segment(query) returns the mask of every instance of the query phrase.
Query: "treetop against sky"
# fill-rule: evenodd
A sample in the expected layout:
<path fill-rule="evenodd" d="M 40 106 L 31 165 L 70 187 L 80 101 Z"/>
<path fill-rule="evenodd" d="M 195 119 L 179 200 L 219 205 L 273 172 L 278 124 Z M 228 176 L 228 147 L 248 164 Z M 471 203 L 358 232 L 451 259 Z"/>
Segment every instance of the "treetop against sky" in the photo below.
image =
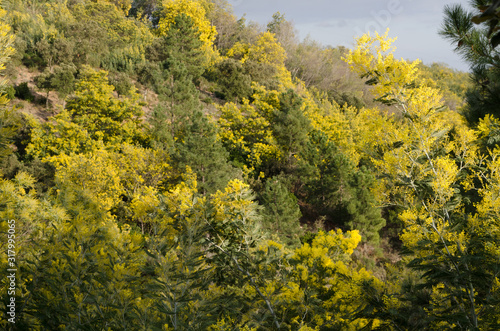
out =
<path fill-rule="evenodd" d="M 229 0 L 238 16 L 246 14 L 246 18 L 265 25 L 271 18 L 272 14 L 278 11 L 285 15 L 286 19 L 294 22 L 301 38 L 309 35 L 324 44 L 334 46 L 341 45 L 352 48 L 355 35 L 358 37 L 365 33 L 377 31 L 381 33 L 385 32 L 386 28 L 391 28 L 390 36 L 398 36 L 396 56 L 412 60 L 419 58 L 425 63 L 440 62 L 447 63 L 450 67 L 462 70 L 468 70 L 467 66 L 453 50 L 453 46 L 446 42 L 437 34 L 442 22 L 444 6 L 456 3 L 461 4 L 468 9 L 468 0 L 438 0 L 434 1 L 428 0 L 417 1 L 409 0 L 392 0 L 372 1 L 368 0 L 340 1 L 315 0 L 309 1 L 291 0 L 287 1 L 281 0 L 272 1 L 256 0 L 252 1 L 244 0 Z"/>

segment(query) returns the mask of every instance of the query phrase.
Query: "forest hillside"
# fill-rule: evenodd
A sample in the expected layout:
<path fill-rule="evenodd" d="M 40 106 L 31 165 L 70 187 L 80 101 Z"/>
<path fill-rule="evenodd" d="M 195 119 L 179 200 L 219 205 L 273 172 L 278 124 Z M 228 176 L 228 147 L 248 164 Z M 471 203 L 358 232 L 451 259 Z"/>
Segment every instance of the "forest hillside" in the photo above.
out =
<path fill-rule="evenodd" d="M 0 265 L 0 328 L 7 330 L 443 330 L 491 330 L 500 329 L 500 127 L 500 2 L 475 1 L 474 13 L 453 5 L 446 7 L 441 32 L 471 66 L 468 74 L 439 63 L 428 64 L 394 58 L 397 42 L 387 31 L 359 37 L 353 49 L 325 46 L 309 38 L 300 40 L 293 24 L 277 11 L 265 27 L 236 16 L 227 0 L 5 0 L 0 2 Z"/>

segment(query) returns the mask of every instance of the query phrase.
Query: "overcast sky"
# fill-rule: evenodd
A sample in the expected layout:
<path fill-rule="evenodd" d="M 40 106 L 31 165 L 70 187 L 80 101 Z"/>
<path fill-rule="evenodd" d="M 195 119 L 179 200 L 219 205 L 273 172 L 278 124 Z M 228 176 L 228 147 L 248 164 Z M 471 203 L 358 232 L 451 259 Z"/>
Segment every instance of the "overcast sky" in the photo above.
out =
<path fill-rule="evenodd" d="M 468 8 L 468 0 L 315 0 L 228 0 L 233 6 L 235 14 L 239 17 L 246 13 L 246 19 L 265 25 L 277 11 L 285 15 L 286 19 L 294 23 L 301 39 L 308 35 L 325 45 L 335 46 L 340 45 L 352 48 L 355 37 L 367 32 L 376 30 L 383 33 L 388 26 L 390 30 L 389 37 L 399 37 L 395 44 L 397 48 L 396 56 L 412 60 L 419 59 L 428 64 L 435 62 L 443 62 L 456 69 L 467 70 L 467 65 L 453 51 L 454 46 L 437 34 L 443 20 L 443 12 L 445 5 L 459 3 Z"/>

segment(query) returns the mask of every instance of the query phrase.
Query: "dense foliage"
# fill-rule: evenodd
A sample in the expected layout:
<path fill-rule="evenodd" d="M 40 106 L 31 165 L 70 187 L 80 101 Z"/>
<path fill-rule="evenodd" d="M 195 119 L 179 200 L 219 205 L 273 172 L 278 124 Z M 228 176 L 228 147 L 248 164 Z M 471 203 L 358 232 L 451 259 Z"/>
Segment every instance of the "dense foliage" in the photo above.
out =
<path fill-rule="evenodd" d="M 7 79 L 0 81 L 0 326 L 4 330 L 376 330 L 492 330 L 500 328 L 500 187 L 498 71 L 498 3 L 475 2 L 487 14 L 471 14 L 458 7 L 447 8 L 443 33 L 458 44 L 458 50 L 470 61 L 474 79 L 443 64 L 426 65 L 394 58 L 394 41 L 386 33 L 359 37 L 354 49 L 325 47 L 310 39 L 298 40 L 292 23 L 276 12 L 265 29 L 235 16 L 226 0 L 42 1 L 4 0 L 0 14 L 0 69 Z M 7 314 L 10 302 L 15 301 L 15 318 Z M 16 271 L 14 293 L 10 273 L 14 266 Z M 15 222 L 15 241 L 8 237 Z M 473 21 L 490 27 L 473 27 Z M 10 252 L 15 247 L 15 264 Z"/>

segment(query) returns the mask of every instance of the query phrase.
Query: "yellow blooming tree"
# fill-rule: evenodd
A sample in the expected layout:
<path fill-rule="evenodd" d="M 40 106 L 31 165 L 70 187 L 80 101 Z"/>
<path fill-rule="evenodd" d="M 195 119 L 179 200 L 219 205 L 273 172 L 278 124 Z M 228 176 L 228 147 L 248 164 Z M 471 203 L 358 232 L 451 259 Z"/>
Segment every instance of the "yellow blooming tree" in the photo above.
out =
<path fill-rule="evenodd" d="M 219 132 L 219 136 L 224 145 L 230 153 L 230 156 L 241 166 L 245 165 L 250 171 L 257 171 L 257 175 L 270 164 L 280 159 L 280 152 L 278 148 L 276 140 L 273 136 L 269 121 L 253 106 L 246 100 L 240 107 L 233 103 L 228 103 L 221 108 L 222 113 L 218 123 L 222 129 Z"/>
<path fill-rule="evenodd" d="M 161 36 L 166 35 L 171 26 L 175 23 L 175 19 L 179 14 L 184 14 L 191 18 L 200 35 L 199 38 L 202 43 L 202 48 L 206 56 L 206 61 L 205 65 L 212 64 L 217 61 L 219 56 L 214 47 L 214 41 L 217 35 L 216 26 L 212 26 L 206 15 L 209 3 L 205 1 L 181 0 L 163 0 L 161 8 L 161 15 L 159 20 L 157 33 Z"/>
<path fill-rule="evenodd" d="M 72 206 L 73 212 L 65 209 L 54 201 L 40 200 L 34 188 L 35 179 L 20 171 L 13 180 L 0 180 L 0 196 L 3 202 L 0 211 L 2 233 L 8 230 L 7 220 L 15 220 L 15 233 L 16 267 L 18 271 L 16 279 L 16 326 L 27 329 L 35 327 L 47 329 L 56 329 L 63 326 L 80 329 L 90 324 L 101 327 L 114 324 L 135 328 L 133 320 L 126 317 L 131 311 L 127 308 L 138 303 L 138 296 L 129 287 L 139 275 L 139 267 L 143 262 L 144 254 L 140 252 L 141 238 L 125 225 L 119 226 L 113 219 L 103 214 L 73 213 L 84 208 Z M 1 264 L 3 269 L 2 275 L 6 280 L 7 262 L 7 247 L 3 245 L 8 240 L 2 240 Z M 8 284 L 2 280 L 1 288 L 2 298 L 6 297 Z M 7 320 L 2 318 L 0 324 L 4 329 L 8 329 Z M 123 316 L 117 320 L 111 316 Z M 58 313 L 52 314 L 54 308 Z M 76 205 L 81 202 L 73 201 Z"/>
<path fill-rule="evenodd" d="M 4 92 L 4 90 L 7 85 L 5 78 L 0 78 L 0 156 L 7 153 L 11 149 L 9 148 L 10 142 L 10 138 L 13 134 L 14 127 L 12 121 L 12 115 L 5 108 L 9 100 Z M 5 66 L 10 57 L 14 54 L 14 50 L 12 46 L 14 41 L 14 35 L 10 34 L 10 27 L 6 24 L 0 21 L 0 72 L 5 70 Z M 0 10 L 0 20 L 4 17 L 6 13 L 1 7 Z"/>
<path fill-rule="evenodd" d="M 387 38 L 387 34 L 373 36 L 365 35 L 357 40 L 357 47 L 346 56 L 346 60 L 354 71 L 367 79 L 367 83 L 373 86 L 373 95 L 381 102 L 393 105 L 400 111 L 403 119 L 395 121 L 396 128 L 379 133 L 383 139 L 378 141 L 379 155 L 372 155 L 371 159 L 378 170 L 385 188 L 387 202 L 402 206 L 404 210 L 399 216 L 405 225 L 401 237 L 406 248 L 414 254 L 410 266 L 424 271 L 423 280 L 426 287 L 433 289 L 432 310 L 427 312 L 429 319 L 435 318 L 435 326 L 458 325 L 475 329 L 489 325 L 492 310 L 487 308 L 488 303 L 499 295 L 492 290 L 497 278 L 498 264 L 482 253 L 485 246 L 498 245 L 496 237 L 487 239 L 477 234 L 479 222 L 486 222 L 487 212 L 475 214 L 475 206 L 470 203 L 471 190 L 475 192 L 478 178 L 484 175 L 479 166 L 483 164 L 475 143 L 477 135 L 465 125 L 462 117 L 457 113 L 444 109 L 440 92 L 434 88 L 418 82 L 417 61 L 411 63 L 395 59 L 391 43 L 395 40 Z M 496 168 L 494 163 L 490 165 L 492 170 Z M 479 206 L 485 206 L 486 200 Z M 479 191 L 488 196 L 484 190 Z"/>
<path fill-rule="evenodd" d="M 250 64 L 255 63 L 261 66 L 261 70 L 265 70 L 269 71 L 266 75 L 275 74 L 273 78 L 277 80 L 277 88 L 281 93 L 295 86 L 292 81 L 291 75 L 285 66 L 285 61 L 287 57 L 286 52 L 278 41 L 273 33 L 267 31 L 260 34 L 254 44 L 249 44 L 238 42 L 228 51 L 227 56 L 233 58 L 239 59 L 242 64 L 247 66 L 251 76 L 256 77 L 265 76 L 265 74 L 257 74 L 258 67 L 255 68 Z"/>
<path fill-rule="evenodd" d="M 113 211 L 116 217 L 131 224 L 138 224 L 141 228 L 141 232 L 150 231 L 151 215 L 159 205 L 158 194 L 168 188 L 173 180 L 173 172 L 169 164 L 169 158 L 165 152 L 146 149 L 130 145 L 123 144 L 117 152 L 111 152 L 104 149 L 100 149 L 84 154 L 60 155 L 46 159 L 56 167 L 55 179 L 59 200 L 68 210 L 81 214 L 108 215 Z M 82 209 L 73 211 L 72 205 Z M 96 171 L 96 169 L 105 169 L 105 171 Z M 74 201 L 80 201 L 76 205 Z"/>
<path fill-rule="evenodd" d="M 246 260 L 240 254 L 234 271 L 228 271 L 228 279 L 234 272 L 239 279 L 235 287 L 224 285 L 224 287 L 249 305 L 240 316 L 231 309 L 224 318 L 247 322 L 250 327 L 275 329 L 306 330 L 338 329 L 347 330 L 358 330 L 368 325 L 368 320 L 356 316 L 355 311 L 364 305 L 361 283 L 368 282 L 379 288 L 383 285 L 374 278 L 372 274 L 363 269 L 356 270 L 352 267 L 350 256 L 362 238 L 357 231 L 343 233 L 339 230 L 318 233 L 311 243 L 307 243 L 291 252 L 284 249 L 282 245 L 270 240 L 263 242 L 249 251 Z M 242 302 L 235 302 L 233 307 L 239 307 Z"/>
<path fill-rule="evenodd" d="M 128 14 L 129 11 L 132 6 L 132 1 L 130 0 L 110 0 L 112 1 L 107 1 L 114 4 L 118 9 L 122 10 L 125 14 L 125 15 Z"/>
<path fill-rule="evenodd" d="M 33 128 L 32 139 L 27 149 L 30 156 L 42 158 L 59 154 L 84 153 L 95 150 L 105 145 L 111 148 L 115 148 L 121 143 L 135 143 L 143 141 L 144 137 L 142 130 L 142 108 L 134 86 L 131 90 L 129 97 L 115 97 L 113 93 L 114 87 L 109 84 L 106 71 L 102 70 L 98 71 L 86 66 L 82 69 L 81 76 L 76 85 L 75 95 L 69 98 L 65 110 L 52 117 L 45 123 L 41 123 L 31 120 Z"/>
<path fill-rule="evenodd" d="M 287 285 L 281 297 L 284 301 L 281 307 L 288 314 L 291 328 L 307 326 L 317 329 L 327 329 L 358 330 L 367 325 L 367 321 L 356 317 L 355 312 L 363 303 L 360 284 L 364 281 L 369 282 L 375 282 L 377 286 L 381 285 L 370 273 L 363 269 L 355 270 L 350 263 L 350 257 L 362 238 L 357 231 L 348 231 L 343 234 L 341 230 L 326 232 L 320 231 L 310 244 L 305 244 L 301 247 L 296 249 L 294 253 L 290 258 L 290 263 L 293 267 L 293 277 Z"/>
<path fill-rule="evenodd" d="M 15 36 L 10 33 L 11 29 L 10 26 L 0 21 L 0 71 L 5 70 L 5 66 L 7 62 L 14 53 L 15 51 L 13 47 L 13 43 L 15 38 Z M 6 96 L 2 93 L 0 101 L 0 105 L 5 105 L 7 102 Z M 6 82 L 3 78 L 0 81 L 0 87 L 2 91 L 6 86 Z M 6 14 L 5 10 L 0 7 L 0 19 L 3 19 Z"/>

